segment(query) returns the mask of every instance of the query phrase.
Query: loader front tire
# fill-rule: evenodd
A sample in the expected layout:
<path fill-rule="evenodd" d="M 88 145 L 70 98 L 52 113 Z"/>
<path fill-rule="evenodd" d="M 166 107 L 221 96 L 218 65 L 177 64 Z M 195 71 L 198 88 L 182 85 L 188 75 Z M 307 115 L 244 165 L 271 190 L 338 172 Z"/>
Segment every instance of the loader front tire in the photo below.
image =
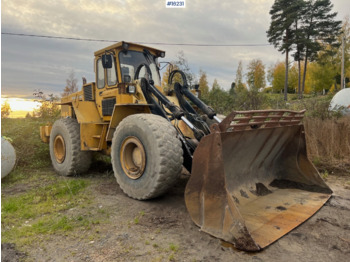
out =
<path fill-rule="evenodd" d="M 76 120 L 71 118 L 63 118 L 65 119 L 60 119 L 55 122 L 52 128 L 50 136 L 50 154 L 52 163 L 55 170 L 59 175 L 66 176 L 83 173 L 89 169 L 91 162 L 91 152 L 87 151 L 81 151 L 80 138 L 80 127 Z"/>
<path fill-rule="evenodd" d="M 127 117 L 121 121 L 114 133 L 112 143 L 111 158 L 115 177 L 120 187 L 126 195 L 132 198 L 142 200 L 154 198 L 166 192 L 178 179 L 182 169 L 183 157 L 183 153 L 181 143 L 177 137 L 177 133 L 172 124 L 162 117 L 150 114 L 136 114 Z"/>

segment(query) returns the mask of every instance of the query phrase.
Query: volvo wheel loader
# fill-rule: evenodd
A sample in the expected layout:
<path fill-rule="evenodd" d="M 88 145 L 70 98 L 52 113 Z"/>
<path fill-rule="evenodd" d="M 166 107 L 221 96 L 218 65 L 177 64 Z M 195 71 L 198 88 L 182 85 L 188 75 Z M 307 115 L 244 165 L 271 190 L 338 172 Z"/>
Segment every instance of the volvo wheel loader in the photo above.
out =
<path fill-rule="evenodd" d="M 176 69 L 169 74 L 169 84 L 172 88 L 166 90 L 161 87 L 158 58 L 166 56 L 164 51 L 132 43 L 121 42 L 95 52 L 94 58 L 96 81 L 84 84 L 82 90 L 62 98 L 60 102 L 62 118 L 50 126 L 41 127 L 40 132 L 42 140 L 49 143 L 53 167 L 59 175 L 67 176 L 88 171 L 91 160 L 91 152 L 98 151 L 110 155 L 115 177 L 122 191 L 132 198 L 142 200 L 154 198 L 162 194 L 175 184 L 184 166 L 192 173 L 185 189 L 185 202 L 191 218 L 203 231 L 233 244 L 236 248 L 249 251 L 257 251 L 269 245 L 311 217 L 330 197 L 332 192 L 307 157 L 304 127 L 302 123 L 304 111 L 297 112 L 286 110 L 235 111 L 220 121 L 213 109 L 204 104 L 187 84 L 185 73 Z"/>

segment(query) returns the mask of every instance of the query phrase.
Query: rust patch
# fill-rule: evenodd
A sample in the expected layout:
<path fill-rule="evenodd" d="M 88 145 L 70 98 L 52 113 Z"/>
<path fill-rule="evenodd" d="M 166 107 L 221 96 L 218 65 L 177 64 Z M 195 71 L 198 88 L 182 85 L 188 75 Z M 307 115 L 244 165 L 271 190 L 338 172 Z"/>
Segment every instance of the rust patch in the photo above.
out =
<path fill-rule="evenodd" d="M 256 195 L 260 196 L 264 196 L 272 193 L 272 191 L 271 191 L 262 183 L 256 183 Z"/>
<path fill-rule="evenodd" d="M 240 190 L 240 193 L 242 197 L 249 198 L 248 194 L 246 192 L 242 190 Z"/>
<path fill-rule="evenodd" d="M 318 185 L 309 185 L 302 183 L 297 182 L 284 179 L 274 179 L 270 184 L 270 186 L 282 189 L 289 189 L 293 188 L 307 191 L 311 192 L 326 193 L 332 193 L 332 192 L 329 188 L 325 188 L 321 187 Z"/>
<path fill-rule="evenodd" d="M 276 209 L 282 211 L 287 210 L 287 208 L 283 206 L 277 206 Z"/>

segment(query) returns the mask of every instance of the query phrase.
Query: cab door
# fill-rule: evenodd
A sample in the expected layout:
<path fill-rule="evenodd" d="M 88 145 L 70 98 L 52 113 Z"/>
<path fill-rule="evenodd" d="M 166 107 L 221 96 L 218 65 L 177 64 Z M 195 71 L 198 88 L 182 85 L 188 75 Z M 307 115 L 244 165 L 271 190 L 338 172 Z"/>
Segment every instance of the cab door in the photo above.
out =
<path fill-rule="evenodd" d="M 117 79 L 116 68 L 114 59 L 112 59 L 112 67 L 107 69 L 103 68 L 102 59 L 101 57 L 98 57 L 96 61 L 96 104 L 101 117 L 103 118 L 107 118 L 111 116 L 113 112 L 114 106 L 116 103 L 116 96 L 107 90 L 117 86 L 118 82 Z"/>

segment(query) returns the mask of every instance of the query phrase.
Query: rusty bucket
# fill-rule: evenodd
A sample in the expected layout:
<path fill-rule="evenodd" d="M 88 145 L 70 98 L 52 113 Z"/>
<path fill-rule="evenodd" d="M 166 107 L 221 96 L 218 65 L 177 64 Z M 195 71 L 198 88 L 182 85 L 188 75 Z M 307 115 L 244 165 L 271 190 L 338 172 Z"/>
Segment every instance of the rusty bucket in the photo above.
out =
<path fill-rule="evenodd" d="M 186 205 L 192 219 L 203 231 L 233 244 L 236 248 L 249 251 L 257 251 L 272 243 L 312 216 L 330 197 L 332 192 L 322 179 L 314 166 L 307 158 L 305 134 L 302 122 L 304 111 L 299 112 L 282 110 L 262 111 L 234 111 L 220 123 L 211 126 L 211 134 L 203 138 L 196 149 L 193 158 L 192 174 L 185 191 L 185 197 Z"/>

